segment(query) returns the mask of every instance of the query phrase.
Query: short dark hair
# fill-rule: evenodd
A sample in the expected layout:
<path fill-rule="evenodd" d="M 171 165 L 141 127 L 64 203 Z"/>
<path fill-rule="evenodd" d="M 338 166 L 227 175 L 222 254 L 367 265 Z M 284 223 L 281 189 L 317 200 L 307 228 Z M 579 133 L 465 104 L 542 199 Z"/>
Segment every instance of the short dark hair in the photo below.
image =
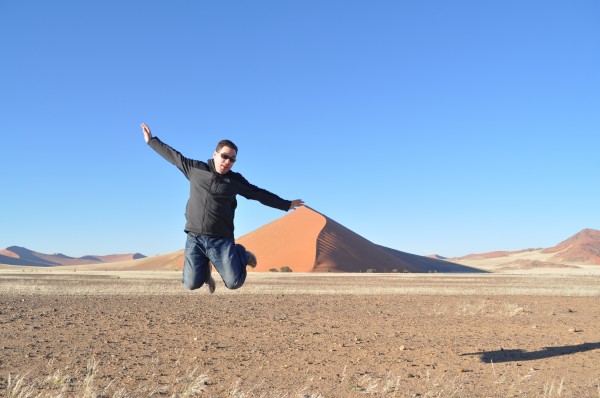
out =
<path fill-rule="evenodd" d="M 221 148 L 225 147 L 226 146 L 231 148 L 238 152 L 238 147 L 231 141 L 226 139 L 218 142 L 216 149 L 217 152 L 219 152 Z"/>

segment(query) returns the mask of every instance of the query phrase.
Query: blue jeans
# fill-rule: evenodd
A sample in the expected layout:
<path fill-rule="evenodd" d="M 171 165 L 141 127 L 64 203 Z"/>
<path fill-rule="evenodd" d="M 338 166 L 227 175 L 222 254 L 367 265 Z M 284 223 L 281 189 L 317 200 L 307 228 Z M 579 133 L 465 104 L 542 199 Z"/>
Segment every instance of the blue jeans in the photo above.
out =
<path fill-rule="evenodd" d="M 246 266 L 248 260 L 248 256 L 247 252 L 243 246 L 236 244 L 233 238 L 219 238 L 188 233 L 185 247 L 184 258 L 184 265 L 182 281 L 183 285 L 188 289 L 192 290 L 200 288 L 210 277 L 211 273 L 211 263 L 213 264 L 220 275 L 226 287 L 230 289 L 236 289 L 242 286 L 245 281 L 247 275 Z"/>

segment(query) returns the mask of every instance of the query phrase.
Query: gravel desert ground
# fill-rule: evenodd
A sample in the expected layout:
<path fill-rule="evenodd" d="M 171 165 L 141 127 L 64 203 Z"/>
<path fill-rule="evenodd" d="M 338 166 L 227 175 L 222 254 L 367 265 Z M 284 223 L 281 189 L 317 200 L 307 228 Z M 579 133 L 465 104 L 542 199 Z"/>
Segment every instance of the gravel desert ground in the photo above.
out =
<path fill-rule="evenodd" d="M 597 320 L 600 291 L 600 275 L 413 274 L 313 274 L 251 273 L 243 289 L 228 292 L 221 283 L 213 296 L 204 289 L 188 293 L 181 286 L 179 272 L 60 272 L 49 270 L 1 270 L 0 275 L 0 396 L 17 397 L 487 397 L 600 397 L 600 326 Z"/>

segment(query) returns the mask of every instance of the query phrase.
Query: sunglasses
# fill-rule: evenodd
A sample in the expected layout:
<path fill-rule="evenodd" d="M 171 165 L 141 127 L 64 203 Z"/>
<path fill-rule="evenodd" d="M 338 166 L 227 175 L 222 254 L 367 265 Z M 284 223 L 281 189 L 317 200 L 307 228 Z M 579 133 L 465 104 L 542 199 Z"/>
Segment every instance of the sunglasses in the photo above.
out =
<path fill-rule="evenodd" d="M 235 156 L 231 156 L 225 153 L 220 153 L 221 158 L 225 160 L 230 160 L 230 162 L 235 163 L 237 159 L 236 158 Z"/>

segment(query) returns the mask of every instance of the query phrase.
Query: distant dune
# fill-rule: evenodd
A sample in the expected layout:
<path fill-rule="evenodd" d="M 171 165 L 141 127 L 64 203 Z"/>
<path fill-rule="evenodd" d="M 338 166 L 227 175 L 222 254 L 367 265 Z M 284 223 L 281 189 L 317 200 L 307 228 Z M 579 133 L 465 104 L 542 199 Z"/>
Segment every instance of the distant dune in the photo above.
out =
<path fill-rule="evenodd" d="M 133 254 L 118 254 L 99 256 L 92 256 L 88 255 L 80 258 L 82 259 L 87 259 L 103 263 L 107 263 L 124 261 L 141 259 L 147 257 L 139 253 L 135 253 Z"/>
<path fill-rule="evenodd" d="M 529 249 L 514 251 L 499 251 L 477 254 L 471 254 L 461 257 L 449 259 L 451 261 L 492 271 L 503 270 L 527 270 L 574 269 L 583 268 L 595 272 L 600 264 L 600 230 L 584 229 L 561 243 L 549 248 Z"/>
<path fill-rule="evenodd" d="M 81 265 L 87 265 L 131 260 L 145 258 L 145 256 L 139 253 L 127 254 L 117 254 L 101 256 L 94 256 L 90 255 L 76 258 L 65 255 L 61 253 L 49 254 L 40 253 L 23 247 L 16 246 L 12 246 L 0 251 L 0 264 L 27 266 L 47 267 L 58 266 Z"/>
<path fill-rule="evenodd" d="M 551 248 L 542 250 L 542 253 L 554 253 L 552 258 L 559 261 L 573 263 L 583 263 L 600 265 L 600 230 L 585 229 L 566 240 Z"/>
<path fill-rule="evenodd" d="M 506 257 L 519 253 L 534 252 L 542 249 L 523 249 L 525 250 L 513 251 L 495 251 L 486 253 L 476 254 L 470 254 L 459 258 L 461 259 L 466 259 L 477 260 L 493 258 Z"/>
<path fill-rule="evenodd" d="M 183 249 L 175 252 L 132 260 L 127 260 L 94 264 L 90 264 L 75 266 L 69 266 L 61 267 L 61 269 L 71 270 L 70 269 L 97 271 L 180 271 L 183 267 Z"/>

